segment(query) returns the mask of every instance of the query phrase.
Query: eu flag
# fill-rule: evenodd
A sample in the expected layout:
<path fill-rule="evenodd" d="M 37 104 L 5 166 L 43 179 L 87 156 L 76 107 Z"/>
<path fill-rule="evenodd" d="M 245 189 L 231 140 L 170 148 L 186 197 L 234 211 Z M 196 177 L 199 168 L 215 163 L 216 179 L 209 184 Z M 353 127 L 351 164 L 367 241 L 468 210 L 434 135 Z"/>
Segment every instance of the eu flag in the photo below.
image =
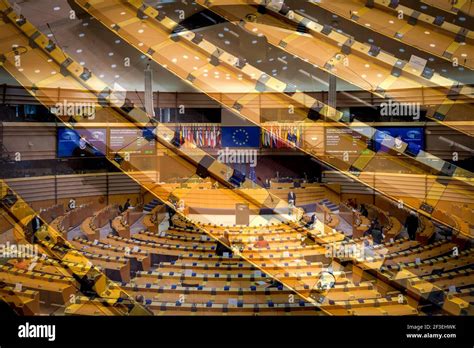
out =
<path fill-rule="evenodd" d="M 222 147 L 237 148 L 258 148 L 260 145 L 260 128 L 252 126 L 223 126 L 222 129 Z"/>

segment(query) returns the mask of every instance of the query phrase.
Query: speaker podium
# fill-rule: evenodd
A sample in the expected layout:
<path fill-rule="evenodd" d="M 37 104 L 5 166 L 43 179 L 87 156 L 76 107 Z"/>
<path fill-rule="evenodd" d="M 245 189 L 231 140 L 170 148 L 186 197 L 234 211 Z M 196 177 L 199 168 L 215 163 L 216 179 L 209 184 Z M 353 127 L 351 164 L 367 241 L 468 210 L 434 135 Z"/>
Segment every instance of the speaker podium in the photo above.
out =
<path fill-rule="evenodd" d="M 249 205 L 244 203 L 237 203 L 236 206 L 236 224 L 239 225 L 249 225 L 249 220 L 250 212 Z"/>

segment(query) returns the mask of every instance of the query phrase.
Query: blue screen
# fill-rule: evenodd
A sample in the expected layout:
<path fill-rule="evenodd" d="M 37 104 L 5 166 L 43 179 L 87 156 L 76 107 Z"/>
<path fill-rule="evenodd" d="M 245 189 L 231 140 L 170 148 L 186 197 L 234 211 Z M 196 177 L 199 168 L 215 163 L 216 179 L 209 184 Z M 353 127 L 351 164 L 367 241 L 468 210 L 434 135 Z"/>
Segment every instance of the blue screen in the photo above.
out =
<path fill-rule="evenodd" d="M 408 151 L 415 155 L 418 154 L 419 151 L 424 149 L 424 131 L 422 127 L 378 127 L 375 136 L 375 151 L 388 151 L 388 149 L 394 147 L 394 139 L 390 139 L 387 135 L 388 135 L 394 138 L 400 137 L 402 141 L 408 144 Z"/>
<path fill-rule="evenodd" d="M 247 126 L 241 127 L 237 126 L 235 127 L 223 126 L 222 129 L 222 147 L 237 148 L 241 147 L 242 148 L 258 148 L 260 145 L 260 128 L 258 127 Z"/>
<path fill-rule="evenodd" d="M 75 130 L 67 128 L 59 128 L 57 138 L 57 153 L 58 157 L 91 157 L 104 156 L 106 151 L 106 129 L 77 129 Z"/>

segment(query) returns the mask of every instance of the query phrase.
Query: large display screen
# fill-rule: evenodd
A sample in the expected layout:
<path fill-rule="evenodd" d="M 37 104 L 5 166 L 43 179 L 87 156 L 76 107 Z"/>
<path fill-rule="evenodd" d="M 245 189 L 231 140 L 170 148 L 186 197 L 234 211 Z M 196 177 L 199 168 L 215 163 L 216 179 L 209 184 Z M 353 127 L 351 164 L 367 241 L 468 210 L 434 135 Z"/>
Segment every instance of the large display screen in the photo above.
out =
<path fill-rule="evenodd" d="M 350 153 L 358 153 L 367 147 L 368 143 L 368 139 L 370 139 L 370 128 L 366 127 L 354 127 L 350 128 L 340 127 L 326 127 L 325 138 L 325 146 L 326 153 L 333 154 Z"/>
<path fill-rule="evenodd" d="M 150 129 L 143 130 L 138 128 L 119 128 L 115 129 L 110 129 L 110 151 L 114 153 L 125 152 L 132 154 L 148 155 L 152 155 L 156 153 L 156 143 L 154 139 L 152 139 L 152 130 Z"/>
<path fill-rule="evenodd" d="M 96 129 L 92 128 L 88 129 L 79 129 L 59 128 L 57 136 L 57 154 L 59 158 L 70 157 L 96 157 L 105 156 L 106 150 L 106 129 Z"/>
<path fill-rule="evenodd" d="M 396 147 L 395 140 L 397 138 L 408 144 L 408 151 L 415 155 L 421 150 L 423 150 L 425 145 L 424 142 L 424 131 L 422 127 L 378 127 L 375 136 L 375 151 L 386 151 L 390 148 Z"/>

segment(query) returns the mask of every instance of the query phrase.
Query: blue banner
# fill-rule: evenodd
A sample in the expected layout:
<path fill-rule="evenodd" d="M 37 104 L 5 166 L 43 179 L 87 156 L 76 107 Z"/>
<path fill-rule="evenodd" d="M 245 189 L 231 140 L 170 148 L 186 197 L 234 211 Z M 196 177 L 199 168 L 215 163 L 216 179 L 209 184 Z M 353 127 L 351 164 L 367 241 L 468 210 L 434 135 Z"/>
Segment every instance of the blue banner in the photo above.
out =
<path fill-rule="evenodd" d="M 225 126 L 222 129 L 222 147 L 237 148 L 260 148 L 260 127 L 246 126 L 242 127 L 238 126 L 235 127 Z"/>

